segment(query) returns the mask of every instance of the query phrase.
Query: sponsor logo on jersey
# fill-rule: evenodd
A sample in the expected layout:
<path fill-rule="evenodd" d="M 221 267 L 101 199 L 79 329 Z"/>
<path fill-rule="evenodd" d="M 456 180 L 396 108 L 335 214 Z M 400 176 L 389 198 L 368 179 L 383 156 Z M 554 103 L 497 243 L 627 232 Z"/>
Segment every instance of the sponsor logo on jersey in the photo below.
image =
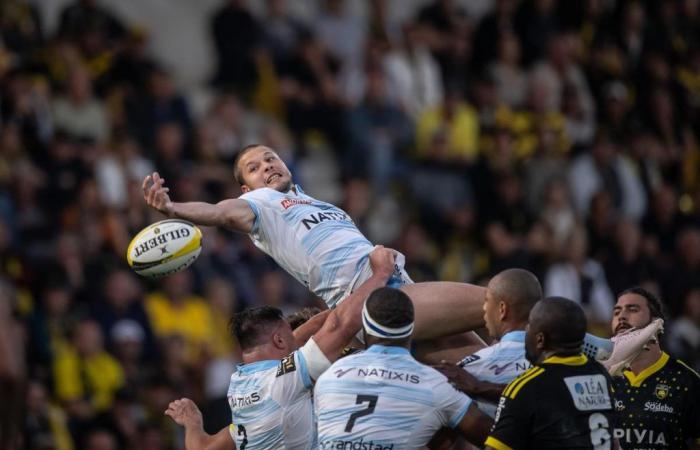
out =
<path fill-rule="evenodd" d="M 460 367 L 462 367 L 478 360 L 481 358 L 479 355 L 473 354 L 475 355 L 470 355 L 464 358 L 459 364 Z"/>
<path fill-rule="evenodd" d="M 644 405 L 644 411 L 657 412 L 674 413 L 674 407 L 657 402 L 646 402 Z"/>
<path fill-rule="evenodd" d="M 581 411 L 599 410 L 612 408 L 611 400 L 608 391 L 605 377 L 601 374 L 595 375 L 588 375 L 569 377 L 565 378 L 564 380 L 574 402 L 575 407 Z"/>
<path fill-rule="evenodd" d="M 254 392 L 243 396 L 236 396 L 238 397 L 230 396 L 229 399 L 229 403 L 231 408 L 238 408 L 252 405 L 260 401 L 261 398 L 258 392 Z"/>
<path fill-rule="evenodd" d="M 501 396 L 498 403 L 496 413 L 494 419 L 494 423 L 498 422 L 502 411 L 505 406 L 506 398 L 505 396 Z"/>
<path fill-rule="evenodd" d="M 323 222 L 328 221 L 339 221 L 350 220 L 346 214 L 342 212 L 327 211 L 325 212 L 321 212 L 309 214 L 306 218 L 302 219 L 302 223 L 307 230 L 309 230 L 313 227 Z"/>
<path fill-rule="evenodd" d="M 374 368 L 357 368 L 357 377 L 375 377 L 393 381 L 400 381 L 413 384 L 417 384 L 421 383 L 419 375 L 410 373 L 396 372 L 391 370 Z M 354 370 L 355 368 L 349 369 Z"/>
<path fill-rule="evenodd" d="M 281 205 L 285 210 L 293 206 L 301 204 L 311 204 L 312 202 L 308 200 L 298 199 L 284 199 L 281 201 Z"/>
<path fill-rule="evenodd" d="M 667 440 L 663 432 L 658 432 L 654 430 L 651 430 L 631 428 L 622 429 L 616 428 L 613 433 L 613 437 L 630 444 L 637 445 L 641 444 L 652 445 L 667 445 Z"/>
<path fill-rule="evenodd" d="M 669 390 L 669 386 L 665 384 L 657 384 L 655 388 L 654 394 L 659 400 L 663 400 L 668 396 Z"/>
<path fill-rule="evenodd" d="M 488 367 L 489 370 L 493 371 L 494 375 L 499 375 L 507 368 L 513 363 L 509 362 L 500 366 L 496 364 L 494 364 Z"/>
<path fill-rule="evenodd" d="M 334 375 L 335 374 L 337 378 L 341 378 L 349 372 L 355 370 L 355 368 L 352 368 L 348 369 L 338 369 L 334 371 Z"/>
<path fill-rule="evenodd" d="M 370 441 L 365 441 L 363 437 L 358 440 L 338 440 L 340 439 L 324 441 L 320 443 L 320 449 L 325 450 L 394 450 L 394 444 L 381 444 Z"/>
<path fill-rule="evenodd" d="M 615 408 L 617 411 L 621 411 L 625 409 L 625 407 L 624 403 L 620 400 L 615 400 Z"/>
<path fill-rule="evenodd" d="M 278 377 L 296 370 L 296 366 L 293 353 L 282 359 L 279 365 L 277 370 L 276 377 Z"/>

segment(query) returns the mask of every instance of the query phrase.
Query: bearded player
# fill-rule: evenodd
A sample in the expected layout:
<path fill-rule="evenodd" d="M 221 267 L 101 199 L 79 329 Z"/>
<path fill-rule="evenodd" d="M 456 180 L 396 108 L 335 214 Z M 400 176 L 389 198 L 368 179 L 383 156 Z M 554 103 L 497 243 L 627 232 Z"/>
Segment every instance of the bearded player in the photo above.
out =
<path fill-rule="evenodd" d="M 215 204 L 200 202 L 177 203 L 171 200 L 164 179 L 154 172 L 143 180 L 144 197 L 148 205 L 169 217 L 184 219 L 203 226 L 216 226 L 248 234 L 256 246 L 275 260 L 279 265 L 333 308 L 372 275 L 368 256 L 374 247 L 359 230 L 347 213 L 333 205 L 306 195 L 299 186 L 293 183 L 292 174 L 276 152 L 265 146 L 255 144 L 244 147 L 238 154 L 234 163 L 234 175 L 244 193 L 239 198 L 227 199 Z M 395 270 L 387 285 L 403 290 L 414 302 L 416 320 L 414 338 L 429 339 L 467 331 L 483 326 L 482 305 L 486 289 L 474 285 L 452 282 L 435 282 L 413 283 L 404 269 L 404 257 L 399 254 L 396 259 Z"/>

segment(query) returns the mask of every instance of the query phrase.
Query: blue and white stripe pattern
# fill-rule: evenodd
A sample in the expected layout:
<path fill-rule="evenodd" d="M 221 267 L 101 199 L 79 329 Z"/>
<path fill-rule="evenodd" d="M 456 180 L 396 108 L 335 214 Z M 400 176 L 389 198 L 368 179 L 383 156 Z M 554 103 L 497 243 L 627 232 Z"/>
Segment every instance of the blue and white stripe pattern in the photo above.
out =
<path fill-rule="evenodd" d="M 256 246 L 269 255 L 284 269 L 326 302 L 329 307 L 334 307 L 336 303 L 371 275 L 368 255 L 374 247 L 357 228 L 351 218 L 342 210 L 328 203 L 317 200 L 305 194 L 298 185 L 291 191 L 284 193 L 268 188 L 257 189 L 239 196 L 249 204 L 255 215 L 255 221 L 250 236 Z M 397 274 L 390 281 L 397 286 L 410 281 L 401 264 L 402 259 L 397 257 Z"/>
<path fill-rule="evenodd" d="M 318 379 L 314 392 L 314 399 L 318 425 L 318 449 L 355 448 L 390 448 L 394 450 L 408 450 L 419 449 L 426 445 L 437 430 L 444 426 L 455 427 L 462 419 L 471 403 L 469 398 L 452 387 L 444 376 L 432 368 L 418 363 L 404 347 L 374 345 L 364 352 L 348 356 L 337 361 Z"/>
<path fill-rule="evenodd" d="M 532 366 L 525 356 L 525 330 L 506 333 L 497 344 L 485 348 L 463 359 L 459 364 L 462 368 L 480 380 L 501 384 L 507 384 Z M 478 405 L 481 410 L 493 417 L 496 410 L 496 404 L 477 398 Z"/>

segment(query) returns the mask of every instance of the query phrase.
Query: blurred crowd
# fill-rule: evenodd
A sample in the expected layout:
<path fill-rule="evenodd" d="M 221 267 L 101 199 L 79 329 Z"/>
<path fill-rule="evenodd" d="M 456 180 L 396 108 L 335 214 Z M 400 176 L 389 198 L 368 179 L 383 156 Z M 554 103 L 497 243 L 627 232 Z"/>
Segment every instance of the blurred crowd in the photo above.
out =
<path fill-rule="evenodd" d="M 245 0 L 224 0 L 209 25 L 218 66 L 205 90 L 211 93 L 205 109 L 196 112 L 188 93 L 149 50 L 149 31 L 124 22 L 96 0 L 75 0 L 61 12 L 56 33 L 47 33 L 32 2 L 3 0 L 0 7 L 0 321 L 13 346 L 0 352 L 15 356 L 14 372 L 27 375 L 25 405 L 18 423 L 24 428 L 24 448 L 65 450 L 174 449 L 182 447 L 178 428 L 162 414 L 171 399 L 187 396 L 203 406 L 208 431 L 217 431 L 230 420 L 225 394 L 238 351 L 226 328 L 229 317 L 244 307 L 267 304 L 289 312 L 322 304 L 254 247 L 246 236 L 204 228 L 204 250 L 192 268 L 159 281 L 140 279 L 129 270 L 124 255 L 131 236 L 162 217 L 146 208 L 140 182 L 155 169 L 167 180 L 174 201 L 215 201 L 239 195 L 231 164 L 238 149 L 255 141 L 277 149 L 308 194 L 342 205 L 371 241 L 396 248 L 407 256 L 407 270 L 416 281 L 440 279 L 481 283 L 503 268 L 524 267 L 539 275 L 547 295 L 563 295 L 584 305 L 592 332 L 607 336 L 616 292 L 639 284 L 659 294 L 669 310 L 664 343 L 673 355 L 700 369 L 700 1 L 540 0 L 426 1 L 404 22 L 392 16 L 388 0 L 364 0 L 366 15 L 356 15 L 343 0 L 319 0 L 308 21 L 291 15 L 285 0 L 266 0 L 254 14 Z"/>

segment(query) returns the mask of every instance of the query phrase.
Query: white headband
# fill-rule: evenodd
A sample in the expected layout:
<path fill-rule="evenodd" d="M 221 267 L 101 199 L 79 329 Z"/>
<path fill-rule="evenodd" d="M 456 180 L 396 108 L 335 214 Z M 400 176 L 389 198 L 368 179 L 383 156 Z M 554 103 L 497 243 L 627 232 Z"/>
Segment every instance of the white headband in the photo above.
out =
<path fill-rule="evenodd" d="M 377 337 L 387 339 L 398 339 L 411 336 L 414 329 L 414 322 L 399 328 L 393 328 L 381 325 L 372 318 L 367 310 L 366 301 L 362 313 L 362 317 L 364 328 L 367 334 Z"/>

